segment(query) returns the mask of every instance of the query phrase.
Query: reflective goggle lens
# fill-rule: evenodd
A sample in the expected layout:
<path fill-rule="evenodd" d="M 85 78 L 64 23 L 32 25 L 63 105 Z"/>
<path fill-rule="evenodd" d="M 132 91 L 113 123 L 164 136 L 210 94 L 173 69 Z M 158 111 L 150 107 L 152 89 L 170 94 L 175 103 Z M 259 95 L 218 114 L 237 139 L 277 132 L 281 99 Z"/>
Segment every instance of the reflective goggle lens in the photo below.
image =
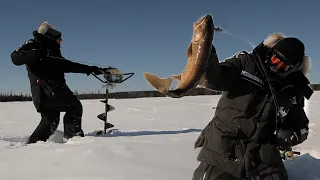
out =
<path fill-rule="evenodd" d="M 282 61 L 275 55 L 274 54 L 271 58 L 271 65 L 273 66 L 274 70 L 276 70 L 278 72 L 283 72 L 287 71 L 290 67 L 290 65 L 288 65 Z"/>

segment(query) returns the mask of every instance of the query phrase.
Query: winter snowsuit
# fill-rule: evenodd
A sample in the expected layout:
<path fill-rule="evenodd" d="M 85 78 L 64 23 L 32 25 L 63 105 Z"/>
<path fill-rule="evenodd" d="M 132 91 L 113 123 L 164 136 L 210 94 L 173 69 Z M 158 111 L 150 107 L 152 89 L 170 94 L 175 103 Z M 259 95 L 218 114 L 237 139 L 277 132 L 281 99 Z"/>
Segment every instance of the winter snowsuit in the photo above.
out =
<path fill-rule="evenodd" d="M 11 54 L 12 63 L 18 66 L 22 65 L 26 65 L 31 87 L 31 92 L 34 104 L 37 112 L 41 113 L 41 121 L 30 137 L 29 143 L 34 143 L 38 141 L 46 141 L 53 132 L 57 129 L 60 118 L 60 112 L 66 112 L 63 120 L 64 122 L 64 133 L 65 138 L 70 138 L 76 135 L 84 136 L 81 126 L 81 119 L 83 111 L 81 103 L 73 93 L 67 86 L 64 73 L 85 73 L 89 74 L 92 70 L 91 66 L 80 64 L 64 59 L 61 54 L 60 48 L 60 44 L 47 39 L 42 35 L 35 31 L 33 32 L 34 38 L 27 41 L 20 47 Z M 50 58 L 50 56 L 55 57 L 59 58 Z"/>
<path fill-rule="evenodd" d="M 200 163 L 194 174 L 193 180 L 236 179 L 250 179 L 254 177 L 260 177 L 260 179 L 269 179 L 280 180 L 287 179 L 287 173 L 277 148 L 277 138 L 274 134 L 275 130 L 295 132 L 297 136 L 293 141 L 292 146 L 299 144 L 306 140 L 308 133 L 308 125 L 309 121 L 303 109 L 304 103 L 304 97 L 310 98 L 309 80 L 299 71 L 282 80 L 270 79 L 274 89 L 279 106 L 283 115 L 285 115 L 283 123 L 277 115 L 276 108 L 267 82 L 265 76 L 259 63 L 259 57 L 263 57 L 264 51 L 261 44 L 251 53 L 243 51 L 217 65 L 213 63 L 207 67 L 207 87 L 215 90 L 224 91 L 216 108 L 215 114 L 211 122 L 205 127 L 195 143 L 195 148 L 202 147 L 197 159 Z M 210 58 L 217 59 L 215 52 L 211 54 Z M 218 60 L 210 61 L 218 63 Z"/>

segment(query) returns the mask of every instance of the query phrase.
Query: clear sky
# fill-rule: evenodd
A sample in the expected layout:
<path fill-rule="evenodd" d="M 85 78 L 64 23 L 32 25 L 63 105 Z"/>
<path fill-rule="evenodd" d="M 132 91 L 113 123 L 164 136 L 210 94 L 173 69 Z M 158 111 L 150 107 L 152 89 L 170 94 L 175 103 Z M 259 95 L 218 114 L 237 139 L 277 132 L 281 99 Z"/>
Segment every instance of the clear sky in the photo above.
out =
<path fill-rule="evenodd" d="M 148 0 L 92 0 L 88 1 L 82 0 L 59 0 L 51 1 L 29 0 L 21 0 L 19 1 L 2 1 L 0 8 L 0 16 L 1 24 L 0 33 L 2 38 L 0 52 L 1 63 L 0 68 L 0 92 L 29 93 L 30 86 L 26 71 L 25 66 L 13 66 L 9 55 L 26 40 L 32 37 L 32 32 L 46 19 L 63 33 L 62 54 L 68 59 L 88 64 L 108 65 L 117 67 L 122 71 L 136 73 L 131 79 L 118 86 L 114 91 L 148 90 L 152 89 L 143 78 L 143 72 L 147 71 L 163 77 L 182 72 L 187 60 L 186 54 L 193 32 L 192 25 L 201 15 L 210 14 L 214 17 L 215 23 L 233 34 L 216 33 L 214 42 L 220 59 L 229 57 L 241 50 L 251 51 L 252 47 L 246 41 L 257 45 L 269 34 L 275 32 L 281 32 L 289 36 L 295 36 L 301 39 L 305 44 L 307 53 L 312 59 L 312 71 L 310 78 L 312 83 L 320 82 L 319 62 L 317 57 L 320 50 L 320 20 L 320 0 L 271 0 L 267 1 L 247 0 L 165 0 L 158 1 Z M 89 92 L 102 90 L 102 84 L 92 76 L 77 74 L 66 74 L 67 82 L 72 90 L 76 89 L 81 92 Z"/>

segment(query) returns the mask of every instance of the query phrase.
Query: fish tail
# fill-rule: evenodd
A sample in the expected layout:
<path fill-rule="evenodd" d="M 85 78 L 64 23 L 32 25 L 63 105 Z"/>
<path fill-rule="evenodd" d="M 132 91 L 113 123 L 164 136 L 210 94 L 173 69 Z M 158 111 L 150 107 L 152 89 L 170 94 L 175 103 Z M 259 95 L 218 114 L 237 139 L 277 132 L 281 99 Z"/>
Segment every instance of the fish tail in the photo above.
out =
<path fill-rule="evenodd" d="M 171 77 L 179 81 L 181 81 L 181 74 L 177 75 L 172 75 Z"/>
<path fill-rule="evenodd" d="M 166 95 L 169 93 L 169 89 L 171 85 L 172 81 L 172 79 L 170 77 L 166 78 L 161 78 L 153 74 L 145 72 L 144 75 L 145 78 L 151 86 L 163 94 Z"/>

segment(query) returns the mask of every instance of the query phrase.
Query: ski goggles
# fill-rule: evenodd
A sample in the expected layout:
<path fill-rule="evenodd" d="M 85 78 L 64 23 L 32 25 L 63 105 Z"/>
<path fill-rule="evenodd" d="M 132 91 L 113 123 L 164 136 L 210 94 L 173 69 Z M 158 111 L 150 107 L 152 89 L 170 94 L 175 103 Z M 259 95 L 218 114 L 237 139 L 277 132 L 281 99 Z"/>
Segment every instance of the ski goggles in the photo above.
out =
<path fill-rule="evenodd" d="M 292 68 L 292 64 L 280 57 L 280 55 L 276 53 L 273 53 L 272 57 L 271 55 L 270 63 L 270 67 L 273 71 L 278 72 L 286 72 Z"/>

